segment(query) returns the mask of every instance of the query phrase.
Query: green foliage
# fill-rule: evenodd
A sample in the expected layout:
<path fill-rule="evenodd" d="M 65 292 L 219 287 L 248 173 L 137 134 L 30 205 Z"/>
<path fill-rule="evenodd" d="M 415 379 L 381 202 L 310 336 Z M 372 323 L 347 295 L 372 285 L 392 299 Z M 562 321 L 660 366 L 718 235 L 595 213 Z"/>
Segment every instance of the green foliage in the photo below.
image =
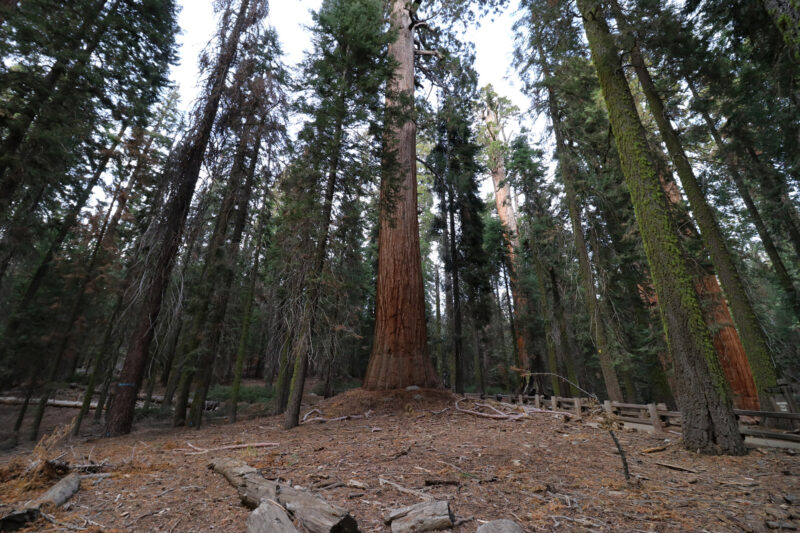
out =
<path fill-rule="evenodd" d="M 258 403 L 267 404 L 271 402 L 274 396 L 274 390 L 268 384 L 263 386 L 241 386 L 239 393 L 239 401 L 250 404 Z M 209 390 L 207 397 L 207 401 L 214 401 L 222 403 L 229 401 L 231 397 L 232 386 L 216 385 Z"/>
<path fill-rule="evenodd" d="M 362 384 L 362 380 L 344 377 L 338 378 L 332 380 L 331 387 L 335 395 L 360 387 Z M 311 392 L 319 396 L 324 396 L 326 385 L 324 381 L 319 381 L 311 390 Z"/>

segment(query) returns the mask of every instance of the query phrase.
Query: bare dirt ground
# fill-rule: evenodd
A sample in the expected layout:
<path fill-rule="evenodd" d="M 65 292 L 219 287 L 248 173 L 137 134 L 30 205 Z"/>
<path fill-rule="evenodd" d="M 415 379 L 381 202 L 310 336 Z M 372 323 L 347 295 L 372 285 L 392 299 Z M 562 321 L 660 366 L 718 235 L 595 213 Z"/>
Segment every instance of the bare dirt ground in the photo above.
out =
<path fill-rule="evenodd" d="M 281 429 L 282 417 L 261 417 L 233 424 L 213 423 L 198 429 L 139 428 L 129 436 L 114 439 L 82 438 L 63 441 L 46 452 L 53 457 L 60 455 L 72 464 L 106 462 L 110 476 L 83 479 L 80 491 L 63 507 L 50 513 L 62 526 L 40 519 L 29 531 L 65 530 L 70 527 L 98 531 L 149 531 L 168 532 L 243 531 L 249 510 L 241 505 L 234 488 L 207 467 L 213 459 L 226 456 L 239 458 L 262 471 L 264 476 L 315 490 L 322 497 L 351 511 L 363 532 L 389 532 L 382 518 L 392 509 L 421 501 L 380 482 L 379 478 L 450 501 L 457 518 L 467 520 L 452 531 L 473 533 L 483 521 L 506 518 L 517 521 L 526 531 L 724 532 L 768 530 L 767 521 L 782 522 L 784 528 L 800 526 L 800 460 L 790 452 L 772 449 L 757 450 L 744 457 L 706 457 L 682 449 L 678 435 L 658 436 L 632 431 L 616 431 L 635 482 L 625 482 L 620 458 L 608 431 L 582 421 L 565 422 L 552 414 L 535 414 L 517 421 L 494 420 L 457 412 L 452 408 L 456 397 L 442 391 L 367 393 L 357 389 L 325 401 L 311 396 L 302 413 L 318 407 L 327 418 L 371 412 L 368 418 L 305 425 L 288 432 Z M 32 459 L 28 447 L 0 455 L 0 513 L 40 494 L 55 479 L 30 482 L 22 472 Z M 189 444 L 206 449 L 227 445 L 274 442 L 276 447 L 215 451 L 191 456 Z M 67 423 L 74 413 L 67 409 L 50 409 L 46 424 Z M 364 490 L 347 485 L 351 479 L 365 484 Z M 14 418 L 4 411 L 0 415 L 2 424 Z M 642 451 L 667 446 L 662 451 Z"/>

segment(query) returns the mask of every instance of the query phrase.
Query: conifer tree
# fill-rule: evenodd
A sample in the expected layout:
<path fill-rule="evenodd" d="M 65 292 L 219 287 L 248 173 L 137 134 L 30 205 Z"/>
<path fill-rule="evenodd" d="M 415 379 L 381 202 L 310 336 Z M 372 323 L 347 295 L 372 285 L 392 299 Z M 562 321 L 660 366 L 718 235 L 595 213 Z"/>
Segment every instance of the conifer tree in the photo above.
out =
<path fill-rule="evenodd" d="M 381 87 L 392 73 L 393 66 L 384 55 L 392 37 L 382 29 L 383 10 L 381 2 L 374 0 L 327 0 L 315 16 L 315 48 L 306 63 L 304 78 L 310 91 L 304 111 L 312 117 L 303 133 L 304 151 L 296 170 L 315 196 L 302 212 L 302 216 L 309 217 L 309 207 L 315 214 L 312 233 L 309 240 L 314 243 L 312 252 L 308 254 L 310 269 L 305 273 L 302 309 L 290 350 L 290 357 L 294 364 L 284 428 L 289 429 L 299 424 L 299 411 L 313 343 L 312 338 L 321 297 L 322 276 L 328 260 L 331 231 L 335 223 L 334 198 L 342 188 L 344 174 L 359 175 L 357 163 L 349 153 L 372 149 L 366 140 L 348 132 L 365 126 L 374 136 L 381 120 L 380 103 Z"/>
<path fill-rule="evenodd" d="M 198 113 L 191 134 L 184 139 L 174 153 L 168 170 L 171 189 L 162 214 L 150 227 L 142 247 L 142 256 L 153 262 L 145 273 L 142 284 L 145 288 L 140 316 L 133 331 L 133 336 L 117 386 L 113 402 L 108 414 L 106 434 L 112 436 L 128 433 L 131 429 L 136 399 L 141 384 L 154 331 L 153 327 L 161 310 L 164 289 L 172 269 L 202 162 L 217 112 L 229 69 L 237 54 L 241 36 L 247 27 L 259 21 L 264 15 L 267 4 L 242 0 L 237 5 L 228 5 L 224 8 L 237 11 L 231 28 L 223 27 L 219 54 L 209 76 L 207 94 Z"/>
<path fill-rule="evenodd" d="M 719 366 L 692 282 L 682 249 L 655 171 L 655 164 L 628 85 L 623 73 L 617 47 L 609 30 L 603 5 L 593 0 L 579 0 L 578 6 L 582 16 L 592 55 L 608 110 L 623 169 L 630 191 L 648 258 L 679 387 L 677 398 L 683 417 L 684 444 L 689 448 L 711 453 L 744 454 L 745 450 L 732 410 L 730 391 Z"/>

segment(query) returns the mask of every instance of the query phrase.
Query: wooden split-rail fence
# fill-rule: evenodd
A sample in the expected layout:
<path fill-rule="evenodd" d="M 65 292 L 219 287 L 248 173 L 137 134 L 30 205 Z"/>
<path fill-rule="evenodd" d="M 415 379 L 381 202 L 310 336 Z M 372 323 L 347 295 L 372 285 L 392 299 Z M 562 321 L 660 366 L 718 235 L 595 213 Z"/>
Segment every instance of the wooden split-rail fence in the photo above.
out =
<path fill-rule="evenodd" d="M 626 403 L 606 400 L 601 404 L 592 398 L 566 397 L 534 395 L 522 398 L 539 408 L 570 412 L 578 418 L 602 405 L 603 410 L 628 427 L 660 434 L 678 430 L 681 426 L 681 412 L 669 410 L 666 404 L 661 403 L 641 404 Z M 734 413 L 740 421 L 739 428 L 743 436 L 758 440 L 758 444 L 775 446 L 800 447 L 800 413 L 745 410 L 734 409 Z M 478 397 L 478 394 L 467 394 L 468 397 Z"/>

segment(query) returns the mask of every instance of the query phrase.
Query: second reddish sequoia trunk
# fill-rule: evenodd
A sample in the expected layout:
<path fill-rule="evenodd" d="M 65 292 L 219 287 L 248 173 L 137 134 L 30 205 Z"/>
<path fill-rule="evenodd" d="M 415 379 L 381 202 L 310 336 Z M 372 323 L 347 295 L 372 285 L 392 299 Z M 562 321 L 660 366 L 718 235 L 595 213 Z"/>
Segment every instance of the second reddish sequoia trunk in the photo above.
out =
<path fill-rule="evenodd" d="M 745 352 L 718 282 L 715 276 L 709 275 L 695 280 L 695 287 L 703 305 L 703 316 L 713 335 L 713 345 L 727 382 L 731 389 L 734 408 L 748 410 L 760 410 L 760 404 L 756 387 Z M 658 305 L 654 291 L 640 287 L 640 296 L 650 306 Z M 667 353 L 659 356 L 667 374 L 671 389 L 675 391 L 674 377 L 671 372 Z"/>
<path fill-rule="evenodd" d="M 738 409 L 753 410 L 759 410 L 760 404 L 757 391 L 747 357 L 718 282 L 715 276 L 707 276 L 696 281 L 697 291 L 704 305 L 704 315 L 713 335 L 713 342 L 715 350 L 725 376 L 732 390 L 734 407 Z"/>
<path fill-rule="evenodd" d="M 716 276 L 709 274 L 695 278 L 695 286 L 703 307 L 704 319 L 713 335 L 713 345 L 724 374 L 733 394 L 733 404 L 736 409 L 758 410 L 760 404 L 757 390 L 748 359 Z M 661 178 L 662 187 L 669 202 L 677 207 L 682 203 L 683 197 L 676 182 L 671 179 L 665 179 L 663 174 Z M 686 235 L 695 238 L 699 233 L 692 220 L 686 219 L 681 224 Z"/>
<path fill-rule="evenodd" d="M 521 316 L 527 307 L 527 301 L 519 287 L 517 272 L 518 262 L 516 251 L 519 247 L 519 236 L 516 216 L 511 201 L 510 187 L 506 181 L 504 165 L 500 164 L 491 171 L 495 194 L 496 206 L 499 217 L 504 227 L 508 248 L 510 262 L 511 290 L 514 303 L 514 313 L 518 325 L 515 332 L 517 349 L 517 366 L 524 370 L 528 369 L 528 356 Z"/>
<path fill-rule="evenodd" d="M 428 354 L 425 308 L 417 209 L 416 156 L 416 124 L 409 119 L 393 127 L 387 134 L 387 143 L 394 152 L 396 169 L 386 169 L 393 174 L 390 179 L 384 176 L 381 189 L 382 203 L 379 239 L 375 332 L 371 356 L 364 382 L 364 388 L 368 390 L 389 390 L 415 385 L 422 387 L 440 387 L 441 383 Z M 413 95 L 414 86 L 413 49 L 413 32 L 409 13 L 404 0 L 394 0 L 392 4 L 392 26 L 398 30 L 398 39 L 389 47 L 389 54 L 399 63 L 389 89 L 405 95 Z M 387 99 L 387 106 L 397 108 L 401 103 Z M 403 116 L 410 116 L 410 110 L 403 109 Z M 393 201 L 386 201 L 391 194 Z"/>

